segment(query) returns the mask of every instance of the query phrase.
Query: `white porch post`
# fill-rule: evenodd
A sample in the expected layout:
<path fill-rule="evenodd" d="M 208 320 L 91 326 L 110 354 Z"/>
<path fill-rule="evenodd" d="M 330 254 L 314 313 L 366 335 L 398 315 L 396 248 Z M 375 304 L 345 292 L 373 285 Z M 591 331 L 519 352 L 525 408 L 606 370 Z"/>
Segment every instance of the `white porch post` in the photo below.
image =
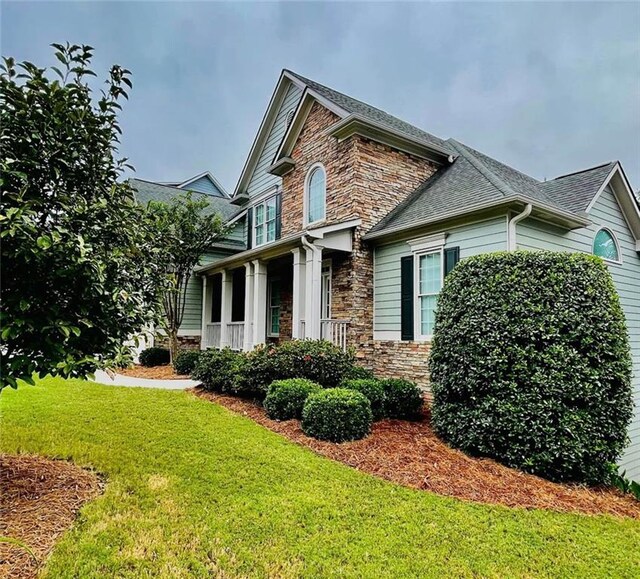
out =
<path fill-rule="evenodd" d="M 302 331 L 302 320 L 304 319 L 305 309 L 306 264 L 300 248 L 296 248 L 292 250 L 293 256 L 292 313 L 292 339 L 298 339 L 306 337 Z"/>
<path fill-rule="evenodd" d="M 233 289 L 232 285 L 233 281 L 229 271 L 223 269 L 222 274 L 221 303 L 221 315 L 220 338 L 220 347 L 222 348 L 230 346 L 228 326 L 231 320 L 232 298 L 232 293 Z"/>
<path fill-rule="evenodd" d="M 208 344 L 206 343 L 207 335 L 207 312 L 211 310 L 208 304 L 208 299 L 207 276 L 203 274 L 202 279 L 202 302 L 201 325 L 201 330 L 200 349 L 203 350 L 207 348 Z"/>
<path fill-rule="evenodd" d="M 253 331 L 253 347 L 266 342 L 266 313 L 267 291 L 267 268 L 265 263 L 259 260 L 253 260 L 254 270 L 254 276 Z"/>
<path fill-rule="evenodd" d="M 250 351 L 253 347 L 253 324 L 254 302 L 254 282 L 253 265 L 250 261 L 245 264 L 245 295 L 244 318 L 245 321 L 243 351 Z"/>
<path fill-rule="evenodd" d="M 305 326 L 305 337 L 312 339 L 320 339 L 321 335 L 321 325 L 320 321 L 321 309 L 321 282 L 322 260 L 322 247 L 314 245 L 315 246 L 306 248 L 306 273 Z"/>

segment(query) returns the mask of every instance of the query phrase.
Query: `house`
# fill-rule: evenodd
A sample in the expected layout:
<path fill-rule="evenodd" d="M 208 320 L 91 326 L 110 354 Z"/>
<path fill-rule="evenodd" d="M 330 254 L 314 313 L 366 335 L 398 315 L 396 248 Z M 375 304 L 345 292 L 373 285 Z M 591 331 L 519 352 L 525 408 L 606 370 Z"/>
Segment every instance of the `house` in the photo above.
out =
<path fill-rule="evenodd" d="M 327 338 L 342 347 L 354 347 L 361 362 L 381 375 L 406 377 L 428 386 L 427 364 L 437 296 L 445 276 L 459 259 L 482 252 L 522 249 L 549 249 L 595 253 L 606 260 L 620 295 L 629 328 L 633 353 L 636 414 L 630 433 L 632 441 L 623 464 L 632 478 L 640 479 L 640 210 L 620 163 L 610 162 L 543 182 L 526 175 L 458 141 L 435 136 L 367 104 L 285 69 L 281 74 L 227 209 L 232 238 L 217 248 L 195 272 L 202 277 L 200 301 L 193 294 L 188 325 L 195 339 L 198 320 L 201 348 L 226 346 L 247 351 L 260 344 L 297 338 Z"/>

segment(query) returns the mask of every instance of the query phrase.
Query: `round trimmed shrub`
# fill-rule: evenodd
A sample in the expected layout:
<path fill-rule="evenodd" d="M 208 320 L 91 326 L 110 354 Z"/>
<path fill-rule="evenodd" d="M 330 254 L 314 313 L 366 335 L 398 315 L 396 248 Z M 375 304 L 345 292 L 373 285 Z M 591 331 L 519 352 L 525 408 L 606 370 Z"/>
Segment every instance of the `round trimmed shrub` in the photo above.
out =
<path fill-rule="evenodd" d="M 299 378 L 274 381 L 269 387 L 266 397 L 263 404 L 269 418 L 276 420 L 300 419 L 304 405 L 308 396 L 322 390 L 321 386 L 309 380 Z"/>
<path fill-rule="evenodd" d="M 245 361 L 245 356 L 240 352 L 234 351 L 229 348 L 219 349 L 209 349 L 201 353 L 191 374 L 191 378 L 200 382 L 203 387 L 207 390 L 219 392 L 229 392 L 233 393 L 242 372 Z"/>
<path fill-rule="evenodd" d="M 180 375 L 189 375 L 193 370 L 201 354 L 200 350 L 189 349 L 180 351 L 173 362 L 173 366 L 176 373 Z"/>
<path fill-rule="evenodd" d="M 164 365 L 168 365 L 170 362 L 170 353 L 168 349 L 159 347 L 149 347 L 142 351 L 139 356 L 139 361 L 142 366 L 148 367 L 152 367 Z"/>
<path fill-rule="evenodd" d="M 627 442 L 627 427 L 632 416 L 631 359 L 624 315 L 611 277 L 603 261 L 590 255 L 549 252 L 502 252 L 466 258 L 448 275 L 439 298 L 430 362 L 433 397 L 432 418 L 436 433 L 453 446 L 472 454 L 493 457 L 504 464 L 557 481 L 577 481 L 595 485 L 607 480 L 609 464 L 616 462 Z"/>
<path fill-rule="evenodd" d="M 338 442 L 357 440 L 366 436 L 370 431 L 373 420 L 370 401 L 362 394 L 352 390 L 341 388 L 333 388 L 309 395 L 303 408 L 301 426 L 304 433 L 317 439 Z"/>
<path fill-rule="evenodd" d="M 410 381 L 402 379 L 386 379 L 380 381 L 385 397 L 385 415 L 390 418 L 411 420 L 418 418 L 421 414 L 423 403 L 423 394 L 420 388 L 414 383 Z"/>
<path fill-rule="evenodd" d="M 364 395 L 369 401 L 371 405 L 373 420 L 379 420 L 385 417 L 385 391 L 383 386 L 380 381 L 373 379 L 353 379 L 351 380 L 346 380 L 341 383 L 340 387 L 356 391 Z"/>

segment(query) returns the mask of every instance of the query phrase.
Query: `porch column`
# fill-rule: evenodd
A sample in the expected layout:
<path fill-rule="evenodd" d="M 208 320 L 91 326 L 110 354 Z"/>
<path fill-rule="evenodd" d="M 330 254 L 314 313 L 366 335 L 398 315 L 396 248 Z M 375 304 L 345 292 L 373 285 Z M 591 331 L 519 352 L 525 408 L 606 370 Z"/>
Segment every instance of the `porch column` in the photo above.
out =
<path fill-rule="evenodd" d="M 266 316 L 267 294 L 267 267 L 265 262 L 258 260 L 253 260 L 254 270 L 253 307 L 253 347 L 266 342 Z"/>
<path fill-rule="evenodd" d="M 254 296 L 254 280 L 253 265 L 250 261 L 245 264 L 245 294 L 244 317 L 245 321 L 243 351 L 251 351 L 253 347 L 253 330 Z"/>
<path fill-rule="evenodd" d="M 210 311 L 208 295 L 207 280 L 208 276 L 203 274 L 202 279 L 202 301 L 201 324 L 201 330 L 200 349 L 203 350 L 207 348 L 208 344 L 206 343 L 207 337 L 207 312 Z"/>
<path fill-rule="evenodd" d="M 220 338 L 220 349 L 231 345 L 230 344 L 228 330 L 228 325 L 231 321 L 233 284 L 233 280 L 232 276 L 228 270 L 222 270 L 222 277 L 221 302 L 221 315 Z"/>
<path fill-rule="evenodd" d="M 321 282 L 322 260 L 322 247 L 314 245 L 306 248 L 306 261 L 305 274 L 306 280 L 305 303 L 305 337 L 312 339 L 320 339 L 321 335 L 321 325 L 320 321 L 321 309 Z"/>
<path fill-rule="evenodd" d="M 293 276 L 292 299 L 292 339 L 300 339 L 305 337 L 303 332 L 301 323 L 304 318 L 305 310 L 306 263 L 300 248 L 296 248 L 292 250 L 293 258 Z"/>

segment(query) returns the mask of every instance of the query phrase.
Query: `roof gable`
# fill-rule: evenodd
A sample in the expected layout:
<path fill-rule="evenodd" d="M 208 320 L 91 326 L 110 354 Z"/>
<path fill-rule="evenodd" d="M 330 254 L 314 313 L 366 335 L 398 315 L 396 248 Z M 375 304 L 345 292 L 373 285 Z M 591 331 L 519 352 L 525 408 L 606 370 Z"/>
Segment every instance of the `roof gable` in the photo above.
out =
<path fill-rule="evenodd" d="M 215 177 L 210 172 L 206 171 L 174 185 L 179 188 L 198 192 L 219 197 L 229 197 L 228 193 Z"/>

